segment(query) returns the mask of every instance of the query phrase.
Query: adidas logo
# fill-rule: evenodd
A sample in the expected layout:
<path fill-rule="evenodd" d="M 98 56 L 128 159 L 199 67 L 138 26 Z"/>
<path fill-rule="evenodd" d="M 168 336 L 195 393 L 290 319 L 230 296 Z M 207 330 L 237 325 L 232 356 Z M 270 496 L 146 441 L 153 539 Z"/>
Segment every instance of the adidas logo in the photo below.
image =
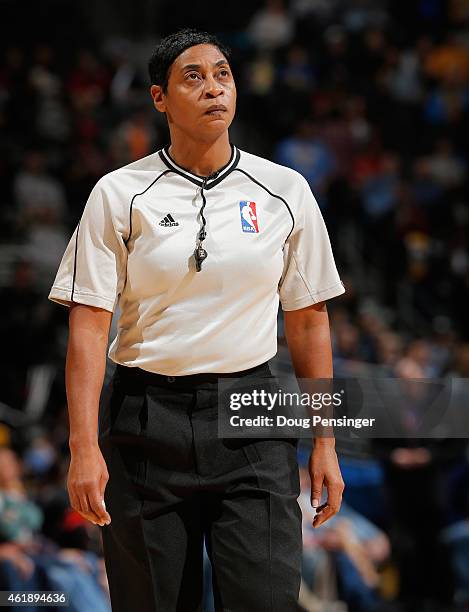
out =
<path fill-rule="evenodd" d="M 179 223 L 176 221 L 174 219 L 170 213 L 168 213 L 159 223 L 160 226 L 169 227 L 175 226 L 179 226 Z"/>

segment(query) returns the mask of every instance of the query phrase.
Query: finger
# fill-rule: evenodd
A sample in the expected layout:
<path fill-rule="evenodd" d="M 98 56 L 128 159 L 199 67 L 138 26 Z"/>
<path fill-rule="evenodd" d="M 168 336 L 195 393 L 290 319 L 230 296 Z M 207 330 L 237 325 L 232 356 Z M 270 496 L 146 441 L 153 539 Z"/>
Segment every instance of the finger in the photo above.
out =
<path fill-rule="evenodd" d="M 73 509 L 77 512 L 85 519 L 95 524 L 97 519 L 94 516 L 90 515 L 88 505 L 86 498 L 83 493 L 79 493 L 74 490 L 70 491 L 69 495 L 71 503 Z"/>
<path fill-rule="evenodd" d="M 90 508 L 98 518 L 100 523 L 106 523 L 110 522 L 110 517 L 102 504 L 103 500 L 101 495 L 96 488 L 88 493 L 88 500 Z"/>
<path fill-rule="evenodd" d="M 88 500 L 87 489 L 89 485 L 82 485 L 78 487 L 78 495 L 80 507 L 80 514 L 87 520 L 88 520 L 94 524 L 101 522 L 98 516 L 94 512 L 90 506 Z"/>
<path fill-rule="evenodd" d="M 340 508 L 342 499 L 342 495 L 344 488 L 343 482 L 338 480 L 339 481 L 334 481 L 327 484 L 327 493 L 328 491 L 327 501 L 328 505 L 337 513 Z"/>
<path fill-rule="evenodd" d="M 327 504 L 320 513 L 318 513 L 313 521 L 313 525 L 319 525 L 329 518 L 334 515 L 334 512 Z"/>
<path fill-rule="evenodd" d="M 316 508 L 319 506 L 322 495 L 324 476 L 322 473 L 314 473 L 314 471 L 312 475 L 311 490 L 311 503 L 314 508 Z"/>
<path fill-rule="evenodd" d="M 87 494 L 86 495 L 86 490 L 83 486 L 79 492 L 79 503 L 80 501 L 81 512 L 88 514 L 90 510 L 89 508 Z"/>
<path fill-rule="evenodd" d="M 111 517 L 106 508 L 106 506 L 104 498 L 102 498 L 101 503 L 103 507 L 107 517 L 108 517 L 109 522 L 111 521 Z"/>
<path fill-rule="evenodd" d="M 95 525 L 99 525 L 101 522 L 95 514 L 95 513 L 91 511 L 88 511 L 84 512 L 80 512 L 80 515 L 85 519 Z"/>
<path fill-rule="evenodd" d="M 99 521 L 99 517 L 95 515 L 88 502 L 87 490 L 91 485 L 88 483 L 83 483 L 79 484 L 75 483 L 68 486 L 70 500 L 73 508 L 85 519 L 96 525 Z"/>
<path fill-rule="evenodd" d="M 87 508 L 86 513 L 89 518 L 90 521 L 101 526 L 104 524 L 104 520 L 97 514 L 92 506 L 89 496 L 91 494 L 86 494 L 86 502 Z"/>
<path fill-rule="evenodd" d="M 105 514 L 110 522 L 111 518 L 109 514 L 106 509 L 105 498 L 104 500 L 105 489 L 107 485 L 109 478 L 107 471 L 103 472 L 100 480 L 99 495 L 99 502 L 104 510 Z"/>
<path fill-rule="evenodd" d="M 86 520 L 90 521 L 94 524 L 96 524 L 95 518 L 90 515 L 88 511 L 82 509 L 82 505 L 80 501 L 80 497 L 74 490 L 70 489 L 69 494 L 70 504 L 73 510 L 77 512 Z"/>
<path fill-rule="evenodd" d="M 99 488 L 98 484 L 89 483 L 85 488 L 85 493 L 84 497 L 86 505 L 86 511 L 89 516 L 91 521 L 102 526 L 106 523 L 108 514 L 104 509 L 101 496 L 99 493 Z"/>
<path fill-rule="evenodd" d="M 317 527 L 323 524 L 333 516 L 338 513 L 340 509 L 342 497 L 340 492 L 339 498 L 335 497 L 333 502 L 328 499 L 326 503 L 319 507 L 317 512 L 313 520 L 313 527 Z"/>
<path fill-rule="evenodd" d="M 313 527 L 316 528 L 323 524 L 333 516 L 337 513 L 334 510 L 328 506 L 326 506 L 320 514 L 317 514 L 313 521 Z"/>

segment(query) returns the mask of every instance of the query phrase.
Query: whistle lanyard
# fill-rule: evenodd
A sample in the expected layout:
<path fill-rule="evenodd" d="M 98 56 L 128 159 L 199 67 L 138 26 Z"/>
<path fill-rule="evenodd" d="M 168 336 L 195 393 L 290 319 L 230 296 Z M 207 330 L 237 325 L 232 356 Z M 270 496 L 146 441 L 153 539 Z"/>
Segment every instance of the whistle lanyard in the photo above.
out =
<path fill-rule="evenodd" d="M 205 187 L 206 189 L 207 181 L 217 177 L 220 172 L 215 172 L 212 174 L 204 178 L 201 188 L 202 206 L 200 210 L 200 214 L 202 221 L 202 226 L 198 233 L 197 238 L 196 247 L 194 251 L 194 256 L 196 264 L 196 271 L 199 272 L 201 271 L 203 261 L 205 260 L 208 255 L 207 251 L 203 248 L 202 243 L 205 238 L 207 234 L 205 229 L 206 225 L 206 220 L 203 212 L 206 205 L 206 197 L 204 193 Z"/>

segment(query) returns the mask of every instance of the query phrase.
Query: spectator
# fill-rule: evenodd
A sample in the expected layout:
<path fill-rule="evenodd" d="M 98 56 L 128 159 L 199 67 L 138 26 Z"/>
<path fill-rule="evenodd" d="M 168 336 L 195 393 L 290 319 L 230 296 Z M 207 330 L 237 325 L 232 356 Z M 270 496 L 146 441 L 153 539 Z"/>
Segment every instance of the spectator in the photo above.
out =
<path fill-rule="evenodd" d="M 307 469 L 303 466 L 300 470 L 302 490 L 299 500 L 303 515 L 304 543 L 304 572 L 308 584 L 314 584 L 320 567 L 325 563 L 324 558 L 325 551 L 332 551 L 337 570 L 339 593 L 347 604 L 350 611 L 377 612 L 380 608 L 380 599 L 377 589 L 380 580 L 376 567 L 387 559 L 390 553 L 389 541 L 383 532 L 343 502 L 339 514 L 316 530 L 311 527 L 314 516 L 311 506 L 310 478 Z"/>
<path fill-rule="evenodd" d="M 295 135 L 280 142 L 276 152 L 276 162 L 290 167 L 301 173 L 307 180 L 316 196 L 319 204 L 325 204 L 324 198 L 328 184 L 336 169 L 336 164 L 331 151 L 316 135 L 317 131 L 311 121 L 305 120 L 298 124 Z"/>
<path fill-rule="evenodd" d="M 0 448 L 0 541 L 0 587 L 5 590 L 58 590 L 66 593 L 69 599 L 70 609 L 74 612 L 87 612 L 91 609 L 100 612 L 110 612 L 110 605 L 108 596 L 98 582 L 99 566 L 96 557 L 67 549 L 61 550 L 51 542 L 40 535 L 39 530 L 43 522 L 44 515 L 40 507 L 30 500 L 22 480 L 22 468 L 14 452 L 8 448 Z M 30 612 L 36 611 L 36 606 L 30 606 Z"/>
<path fill-rule="evenodd" d="M 468 50 L 464 42 L 465 2 L 432 0 L 414 4 L 371 0 L 293 0 L 289 2 L 271 0 L 259 3 L 238 3 L 236 10 L 212 11 L 179 2 L 177 19 L 218 32 L 233 49 L 233 69 L 247 85 L 239 89 L 237 121 L 231 133 L 237 146 L 295 168 L 306 176 L 322 209 L 342 267 L 347 294 L 328 311 L 335 348 L 334 375 L 373 378 L 448 377 L 460 406 L 468 404 L 464 379 L 469 377 L 469 280 L 467 134 L 469 111 Z M 0 329 L 7 351 L 3 351 L 2 418 L 23 419 L 33 386 L 44 396 L 43 428 L 22 451 L 26 493 L 19 500 L 2 489 L 0 499 L 44 514 L 41 530 L 20 521 L 17 528 L 33 531 L 30 544 L 11 540 L 0 543 L 0 577 L 5 588 L 39 590 L 62 585 L 74 593 L 74 605 L 89 610 L 99 609 L 107 588 L 96 529 L 88 529 L 70 509 L 64 481 L 68 458 L 66 401 L 63 374 L 67 330 L 65 313 L 48 311 L 45 290 L 95 181 L 105 173 L 164 144 L 163 125 L 140 110 L 150 101 L 142 58 L 147 56 L 147 36 L 161 36 L 171 26 L 169 3 L 162 2 L 164 21 L 156 5 L 141 11 L 104 10 L 98 6 L 44 2 L 28 6 L 28 28 L 21 10 L 6 2 L 4 20 L 9 26 L 0 63 L 0 121 L 4 134 L 0 164 L 3 204 L 0 209 L 4 241 L 0 249 L 0 290 L 4 313 Z M 402 607 L 425 612 L 443 595 L 436 587 L 455 578 L 455 603 L 466 605 L 467 557 L 465 481 L 462 476 L 469 462 L 462 451 L 456 466 L 448 468 L 448 450 L 428 440 L 380 440 L 374 445 L 367 440 L 353 441 L 353 457 L 340 459 L 346 483 L 345 504 L 386 531 L 392 543 L 391 571 L 400 579 Z M 356 607 L 355 592 L 377 595 L 370 569 L 345 551 L 355 549 L 354 533 L 346 521 L 321 543 L 312 529 L 307 538 L 331 600 L 338 599 L 337 587 Z M 290 372 L 279 343 L 279 370 Z M 331 586 L 334 562 L 343 582 Z M 453 575 L 438 574 L 446 558 Z M 371 558 L 371 570 L 379 574 L 381 561 Z M 460 411 L 460 432 L 466 433 L 467 421 Z M 114 313 L 111 337 L 116 333 L 119 312 Z M 397 591 L 392 579 L 385 585 L 391 594 Z M 62 26 L 52 31 L 50 15 Z M 23 433 L 12 428 L 12 440 Z M 4 524 L 12 528 L 10 511 Z M 442 540 L 435 540 L 444 525 Z"/>
<path fill-rule="evenodd" d="M 293 22 L 291 17 L 285 8 L 283 0 L 266 0 L 264 8 L 260 9 L 253 17 L 248 27 L 248 30 L 251 40 L 256 47 L 263 49 L 273 49 L 284 46 L 290 42 L 293 36 Z"/>
<path fill-rule="evenodd" d="M 23 167 L 16 176 L 14 182 L 14 192 L 18 214 L 22 224 L 35 221 L 42 216 L 47 214 L 52 216 L 56 219 L 61 220 L 66 212 L 65 194 L 61 183 L 46 172 L 46 162 L 43 154 L 36 150 L 30 150 L 24 154 Z"/>

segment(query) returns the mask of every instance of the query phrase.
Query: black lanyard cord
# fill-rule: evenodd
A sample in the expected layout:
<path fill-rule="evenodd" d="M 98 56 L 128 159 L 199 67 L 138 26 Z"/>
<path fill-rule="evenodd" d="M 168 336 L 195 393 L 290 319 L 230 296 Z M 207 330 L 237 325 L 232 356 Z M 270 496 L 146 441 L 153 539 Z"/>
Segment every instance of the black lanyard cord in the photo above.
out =
<path fill-rule="evenodd" d="M 205 239 L 206 235 L 205 227 L 206 225 L 206 221 L 205 217 L 203 213 L 206 203 L 206 199 L 205 195 L 203 191 L 204 187 L 203 186 L 201 190 L 202 202 L 203 202 L 202 206 L 200 210 L 200 214 L 202 221 L 202 227 L 199 232 L 198 236 L 199 242 L 199 246 L 204 239 Z M 204 181 L 206 180 L 205 178 Z"/>
<path fill-rule="evenodd" d="M 202 247 L 202 243 L 205 238 L 207 234 L 205 229 L 206 225 L 206 221 L 205 217 L 203 213 L 206 203 L 206 198 L 204 192 L 204 187 L 206 189 L 207 181 L 217 177 L 220 172 L 215 172 L 212 174 L 204 178 L 201 189 L 202 205 L 200 210 L 200 214 L 202 221 L 202 226 L 198 234 L 197 241 L 197 245 L 194 251 L 194 256 L 196 264 L 196 271 L 201 271 L 202 263 L 206 258 L 208 254 L 206 250 Z"/>

